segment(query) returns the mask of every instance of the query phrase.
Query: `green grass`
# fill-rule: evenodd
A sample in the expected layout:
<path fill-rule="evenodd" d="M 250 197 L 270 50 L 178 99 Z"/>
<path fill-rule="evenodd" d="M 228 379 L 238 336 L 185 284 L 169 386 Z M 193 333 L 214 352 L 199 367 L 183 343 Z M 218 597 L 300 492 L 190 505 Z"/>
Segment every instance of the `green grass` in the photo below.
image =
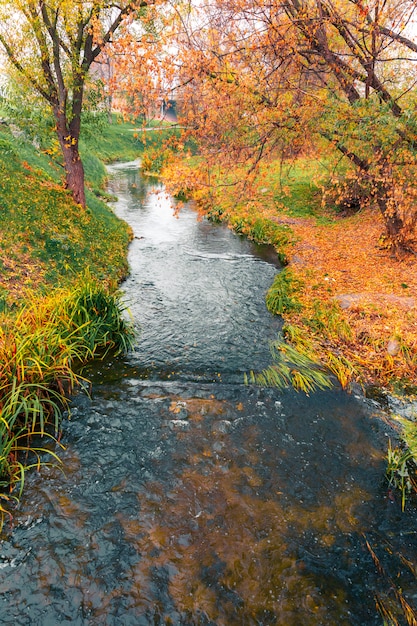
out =
<path fill-rule="evenodd" d="M 127 161 L 134 160 L 140 156 L 146 148 L 159 147 L 170 137 L 179 132 L 167 125 L 160 127 L 159 122 L 148 123 L 145 127 L 141 119 L 136 122 L 124 121 L 119 115 L 113 115 L 111 124 L 103 123 L 96 129 L 87 129 L 80 139 L 80 150 L 84 159 L 87 153 L 97 155 L 102 162 Z"/>
<path fill-rule="evenodd" d="M 14 138 L 7 126 L 0 126 L 0 145 L 7 148 L 0 151 L 0 282 L 1 296 L 11 301 L 15 301 L 17 292 L 29 288 L 36 288 L 45 291 L 53 286 L 71 283 L 78 273 L 88 267 L 94 275 L 114 287 L 127 272 L 126 251 L 131 236 L 129 227 L 115 216 L 112 210 L 92 193 L 87 193 L 87 209 L 80 212 L 69 193 L 62 188 L 62 168 L 57 167 L 48 155 L 41 152 L 28 142 Z"/>
<path fill-rule="evenodd" d="M 286 253 L 287 247 L 290 246 L 293 240 L 292 232 L 287 225 L 278 224 L 264 217 L 233 215 L 228 217 L 228 221 L 236 233 L 244 235 L 257 243 L 272 245 L 277 252 L 280 262 L 285 264 L 287 260 Z M 221 221 L 221 211 L 209 212 L 209 217 L 215 221 Z"/>
<path fill-rule="evenodd" d="M 127 161 L 134 160 L 139 157 L 143 150 L 144 144 L 142 134 L 133 132 L 138 125 L 125 121 L 119 116 L 113 115 L 111 124 L 105 122 L 96 128 L 89 128 L 82 130 L 80 141 L 80 151 L 84 162 L 87 155 L 92 155 L 99 156 L 102 162 Z M 88 172 L 88 165 L 85 170 Z"/>
<path fill-rule="evenodd" d="M 301 282 L 295 278 L 292 271 L 288 268 L 284 268 L 281 272 L 277 274 L 272 285 L 269 289 L 266 296 L 266 304 L 268 309 L 272 314 L 281 315 L 290 311 L 300 311 L 302 307 L 300 300 L 297 296 L 302 288 Z"/>
<path fill-rule="evenodd" d="M 315 159 L 299 158 L 295 163 L 289 162 L 282 164 L 279 160 L 268 163 L 264 180 L 265 184 L 273 189 L 273 199 L 279 211 L 283 208 L 289 217 L 314 217 L 321 223 L 329 221 L 329 217 L 323 214 L 321 183 L 329 177 L 329 171 L 326 164 Z"/>

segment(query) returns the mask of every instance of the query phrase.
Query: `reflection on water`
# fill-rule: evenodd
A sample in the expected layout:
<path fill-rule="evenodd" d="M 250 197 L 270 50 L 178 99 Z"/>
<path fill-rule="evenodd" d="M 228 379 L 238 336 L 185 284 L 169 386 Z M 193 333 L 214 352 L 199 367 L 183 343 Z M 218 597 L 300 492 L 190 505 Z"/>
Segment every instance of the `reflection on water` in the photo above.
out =
<path fill-rule="evenodd" d="M 126 357 L 92 364 L 87 373 L 93 381 L 93 397 L 76 396 L 71 419 L 64 426 L 63 471 L 51 467 L 31 475 L 13 528 L 2 544 L 0 563 L 0 623 L 24 625 L 86 624 L 109 625 L 331 625 L 361 626 L 382 624 L 375 608 L 375 597 L 390 600 L 394 575 L 411 603 L 415 580 L 405 562 L 389 553 L 399 553 L 416 563 L 415 524 L 412 513 L 401 514 L 399 504 L 387 497 L 383 456 L 386 445 L 386 429 L 364 401 L 337 390 L 305 396 L 242 385 L 242 372 L 253 367 L 259 368 L 268 362 L 268 338 L 273 338 L 280 323 L 267 314 L 262 298 L 277 269 L 226 229 L 197 221 L 190 209 L 176 219 L 158 186 L 152 192 L 135 171 L 114 170 L 112 188 L 120 197 L 117 209 L 132 225 L 136 235 L 131 251 L 132 275 L 124 286 L 133 316 L 141 324 L 141 336 L 134 352 Z"/>

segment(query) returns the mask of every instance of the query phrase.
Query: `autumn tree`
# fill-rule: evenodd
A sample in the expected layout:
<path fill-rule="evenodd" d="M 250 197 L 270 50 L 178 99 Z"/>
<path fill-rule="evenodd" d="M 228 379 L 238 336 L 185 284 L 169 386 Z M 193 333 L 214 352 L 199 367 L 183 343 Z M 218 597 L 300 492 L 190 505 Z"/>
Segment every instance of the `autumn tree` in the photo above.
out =
<path fill-rule="evenodd" d="M 86 81 L 93 63 L 98 60 L 102 51 L 111 44 L 115 34 L 125 21 L 134 19 L 146 2 L 121 0 L 117 2 L 101 0 L 84 1 L 78 0 L 0 0 L 0 45 L 12 66 L 19 74 L 23 82 L 34 90 L 51 108 L 55 122 L 57 136 L 62 152 L 66 178 L 66 186 L 71 192 L 76 202 L 85 207 L 84 171 L 79 152 L 79 141 L 81 126 L 81 117 Z"/>
<path fill-rule="evenodd" d="M 245 163 L 248 171 L 253 171 L 261 159 L 272 152 L 288 155 L 325 141 L 349 163 L 345 181 L 339 182 L 342 196 L 347 182 L 360 191 L 361 201 L 377 207 L 383 216 L 388 243 L 397 251 L 410 250 L 414 248 L 417 216 L 417 171 L 416 74 L 417 46 L 411 26 L 416 12 L 416 2 L 404 0 L 219 0 L 211 4 L 198 3 L 191 11 L 189 2 L 178 14 L 178 82 L 185 105 L 187 125 L 191 127 L 205 150 L 206 157 L 230 169 L 230 164 Z"/>

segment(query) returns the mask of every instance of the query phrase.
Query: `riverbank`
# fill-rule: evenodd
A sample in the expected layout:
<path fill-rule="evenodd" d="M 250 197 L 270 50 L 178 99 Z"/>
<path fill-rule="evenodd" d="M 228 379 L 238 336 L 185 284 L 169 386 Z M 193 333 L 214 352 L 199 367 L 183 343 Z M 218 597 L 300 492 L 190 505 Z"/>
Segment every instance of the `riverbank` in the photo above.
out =
<path fill-rule="evenodd" d="M 231 185 L 210 186 L 202 184 L 197 161 L 192 157 L 171 165 L 164 173 L 164 179 L 171 192 L 192 198 L 201 212 L 212 219 L 223 221 L 236 231 L 260 242 L 273 244 L 282 258 L 284 269 L 277 276 L 267 295 L 266 302 L 271 312 L 283 316 L 283 337 L 301 353 L 323 364 L 347 390 L 359 389 L 386 409 L 388 418 L 405 441 L 405 451 L 401 445 L 394 451 L 388 471 L 393 482 L 408 492 L 415 482 L 414 464 L 408 471 L 407 464 L 417 453 L 416 439 L 417 401 L 417 262 L 414 255 L 398 259 L 383 245 L 383 221 L 377 210 L 369 208 L 349 214 L 322 202 L 322 190 L 318 182 L 322 173 L 328 176 L 328 169 L 320 173 L 321 163 L 313 159 L 304 159 L 285 165 L 272 161 L 265 166 L 258 181 L 250 186 L 244 200 Z M 406 429 L 396 416 L 405 416 L 412 426 Z M 406 482 L 400 475 L 406 472 Z"/>
<path fill-rule="evenodd" d="M 2 235 L 0 247 L 0 300 L 3 306 L 13 307 L 26 297 L 26 292 L 33 290 L 44 294 L 57 287 L 63 287 L 75 281 L 78 274 L 88 267 L 92 275 L 114 290 L 127 272 L 127 248 L 131 235 L 129 227 L 115 216 L 113 212 L 103 200 L 107 199 L 104 189 L 107 174 L 103 162 L 120 158 L 125 154 L 130 158 L 137 158 L 143 150 L 143 145 L 128 132 L 130 125 L 116 122 L 101 129 L 100 138 L 92 132 L 87 134 L 80 148 L 85 168 L 87 193 L 87 209 L 81 212 L 63 186 L 63 170 L 52 132 L 42 129 L 18 127 L 11 121 L 0 124 L 0 203 L 1 207 L 0 224 Z"/>
<path fill-rule="evenodd" d="M 127 251 L 132 235 L 130 227 L 118 218 L 102 198 L 107 174 L 103 161 L 120 157 L 137 158 L 144 146 L 127 133 L 128 124 L 107 125 L 101 134 L 101 143 L 93 134 L 85 138 L 82 148 L 87 187 L 87 207 L 82 211 L 62 185 L 63 172 L 51 131 L 3 120 L 0 128 L 0 379 L 0 526 L 23 488 L 26 470 L 43 463 L 60 463 L 55 450 L 63 414 L 68 407 L 67 397 L 81 384 L 86 385 L 79 373 L 79 365 L 110 350 L 117 352 L 130 346 L 132 330 L 122 314 L 118 285 L 128 272 Z"/>
<path fill-rule="evenodd" d="M 301 350 L 313 353 L 335 374 L 344 388 L 354 382 L 369 390 L 375 387 L 394 393 L 417 393 L 417 262 L 414 255 L 398 259 L 382 244 L 383 222 L 378 211 L 368 208 L 347 216 L 333 207 L 323 206 L 321 190 L 315 182 L 318 166 L 313 160 L 293 164 L 283 171 L 282 163 L 269 163 L 259 182 L 252 186 L 246 200 L 239 199 L 229 185 L 203 189 L 195 173 L 195 160 L 172 165 L 165 173 L 164 179 L 171 191 L 177 194 L 183 192 L 194 199 L 201 211 L 213 219 L 226 222 L 235 230 L 259 242 L 273 243 L 285 264 L 284 279 L 278 277 L 276 285 L 272 287 L 268 305 L 272 312 L 282 315 L 285 321 L 284 331 L 288 339 Z"/>

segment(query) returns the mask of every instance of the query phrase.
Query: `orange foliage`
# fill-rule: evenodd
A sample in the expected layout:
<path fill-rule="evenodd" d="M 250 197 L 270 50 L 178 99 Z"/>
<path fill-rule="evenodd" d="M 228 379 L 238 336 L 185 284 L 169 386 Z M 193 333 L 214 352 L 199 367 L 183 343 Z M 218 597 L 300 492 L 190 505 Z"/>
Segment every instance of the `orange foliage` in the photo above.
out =
<path fill-rule="evenodd" d="M 401 0 L 373 0 L 367 3 L 329 0 L 291 0 L 287 2 L 258 0 L 224 0 L 213 4 L 177 5 L 171 28 L 166 23 L 165 47 L 167 32 L 175 39 L 175 56 L 169 70 L 167 46 L 158 67 L 164 74 L 166 83 L 174 87 L 186 133 L 183 143 L 188 148 L 187 139 L 196 139 L 202 160 L 199 179 L 194 175 L 193 185 L 204 187 L 215 183 L 248 189 L 243 173 L 252 177 L 258 173 L 260 162 L 272 155 L 287 158 L 305 154 L 324 139 L 328 142 L 333 160 L 342 157 L 352 185 L 358 181 L 363 188 L 363 200 L 382 214 L 389 246 L 399 252 L 408 251 L 416 246 L 417 201 L 415 144 L 417 140 L 417 127 L 415 123 L 414 65 L 413 54 L 417 52 L 417 44 L 405 28 L 416 10 L 415 3 Z"/>
<path fill-rule="evenodd" d="M 341 314 L 352 330 L 352 338 L 347 341 L 333 336 L 331 345 L 326 341 L 315 347 L 325 362 L 329 348 L 348 358 L 357 370 L 357 376 L 361 383 L 387 385 L 402 378 L 417 385 L 417 283 L 416 260 L 410 257 L 399 260 L 376 243 L 383 224 L 382 218 L 375 219 L 374 213 L 368 209 L 360 215 L 342 219 L 330 226 L 319 226 L 312 220 L 293 220 L 291 226 L 298 238 L 291 253 L 290 262 L 294 272 L 303 278 L 303 313 L 290 313 L 287 318 L 291 323 L 303 327 L 317 300 L 329 308 L 335 301 L 342 307 Z"/>

